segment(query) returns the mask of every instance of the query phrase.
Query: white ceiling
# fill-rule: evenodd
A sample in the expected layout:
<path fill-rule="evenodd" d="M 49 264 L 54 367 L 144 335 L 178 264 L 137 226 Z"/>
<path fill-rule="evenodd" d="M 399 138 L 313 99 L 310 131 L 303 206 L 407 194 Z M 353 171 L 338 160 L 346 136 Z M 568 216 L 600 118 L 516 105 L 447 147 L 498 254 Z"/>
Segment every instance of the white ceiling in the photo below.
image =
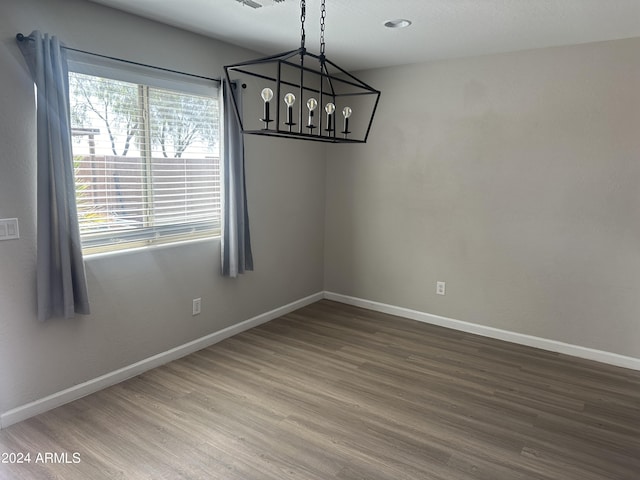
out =
<path fill-rule="evenodd" d="M 326 53 L 328 58 L 342 67 L 351 70 L 421 62 L 438 59 L 472 56 L 534 48 L 582 43 L 640 36 L 640 0 L 326 0 Z M 297 48 L 300 43 L 300 0 L 285 0 L 279 4 L 271 0 L 254 0 L 265 6 L 255 10 L 234 0 L 90 0 L 106 5 L 252 49 L 263 54 L 272 54 Z M 307 49 L 318 54 L 319 44 L 320 0 L 307 0 Z M 406 18 L 414 22 L 409 28 L 392 30 L 384 27 L 384 21 Z"/>

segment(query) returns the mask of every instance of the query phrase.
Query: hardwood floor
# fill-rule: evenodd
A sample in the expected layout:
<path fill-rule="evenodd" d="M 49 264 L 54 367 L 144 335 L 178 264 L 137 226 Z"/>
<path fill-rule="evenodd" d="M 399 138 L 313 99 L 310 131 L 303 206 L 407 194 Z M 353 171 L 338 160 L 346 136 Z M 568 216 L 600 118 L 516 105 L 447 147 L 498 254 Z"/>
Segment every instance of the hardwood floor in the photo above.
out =
<path fill-rule="evenodd" d="M 0 431 L 0 454 L 31 453 L 31 464 L 0 464 L 0 479 L 193 479 L 434 480 L 636 480 L 640 478 L 640 373 L 406 320 L 327 301 L 322 301 L 229 339 L 204 350 L 47 413 Z M 60 454 L 54 463 L 36 462 L 38 455 L 48 452 Z"/>

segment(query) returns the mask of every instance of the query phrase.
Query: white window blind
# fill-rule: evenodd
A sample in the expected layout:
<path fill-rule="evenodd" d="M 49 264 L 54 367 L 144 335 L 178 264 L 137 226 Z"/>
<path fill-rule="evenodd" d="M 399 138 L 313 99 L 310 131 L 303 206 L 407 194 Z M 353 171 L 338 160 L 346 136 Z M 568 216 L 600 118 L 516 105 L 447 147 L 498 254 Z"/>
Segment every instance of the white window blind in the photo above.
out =
<path fill-rule="evenodd" d="M 107 76 L 74 72 L 69 73 L 76 194 L 81 237 L 85 253 L 174 241 L 219 234 L 220 224 L 219 113 L 217 95 L 194 94 L 194 84 L 182 84 L 171 79 L 172 88 L 160 88 L 130 81 L 136 75 L 129 72 L 123 76 L 128 82 L 112 78 L 117 69 L 110 68 Z"/>

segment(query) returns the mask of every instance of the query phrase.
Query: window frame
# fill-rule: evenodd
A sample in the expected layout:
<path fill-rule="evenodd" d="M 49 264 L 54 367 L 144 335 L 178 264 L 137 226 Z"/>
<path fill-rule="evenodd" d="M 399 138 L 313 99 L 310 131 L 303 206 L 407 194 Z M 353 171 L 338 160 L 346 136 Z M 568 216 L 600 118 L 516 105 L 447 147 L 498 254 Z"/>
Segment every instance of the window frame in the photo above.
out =
<path fill-rule="evenodd" d="M 222 137 L 222 119 L 218 116 L 219 148 L 216 167 L 219 173 L 220 192 L 217 201 L 219 208 L 217 216 L 209 220 L 195 221 L 187 224 L 151 225 L 126 231 L 123 236 L 121 231 L 110 231 L 81 234 L 82 249 L 84 255 L 131 250 L 151 246 L 185 242 L 199 239 L 214 238 L 221 236 L 222 210 L 222 173 L 221 169 Z M 69 72 L 131 83 L 142 87 L 148 96 L 149 87 L 174 91 L 178 93 L 209 97 L 218 103 L 218 110 L 221 114 L 219 86 L 214 80 L 136 64 L 105 57 L 91 55 L 81 52 L 72 52 L 68 59 Z M 145 195 L 148 199 L 153 186 L 149 180 L 152 156 L 152 152 L 148 150 L 143 157 L 146 171 L 144 178 L 147 185 Z"/>

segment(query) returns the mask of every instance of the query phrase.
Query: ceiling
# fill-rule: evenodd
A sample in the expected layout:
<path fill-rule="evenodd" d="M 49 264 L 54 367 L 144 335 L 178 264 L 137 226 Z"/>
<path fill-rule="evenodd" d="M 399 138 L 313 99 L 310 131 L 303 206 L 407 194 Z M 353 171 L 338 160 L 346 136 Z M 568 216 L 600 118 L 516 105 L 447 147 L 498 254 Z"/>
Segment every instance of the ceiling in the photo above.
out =
<path fill-rule="evenodd" d="M 473 56 L 519 50 L 640 36 L 640 0 L 326 0 L 326 53 L 328 58 L 342 67 L 353 70 L 422 62 L 440 59 Z M 298 48 L 300 41 L 300 2 L 296 0 L 254 0 L 264 6 L 255 10 L 235 0 L 90 0 L 95 2 L 242 46 L 264 54 L 273 54 Z M 313 53 L 319 53 L 320 0 L 307 0 L 307 49 Z M 407 18 L 414 23 L 406 29 L 391 29 L 384 27 L 385 21 Z"/>

